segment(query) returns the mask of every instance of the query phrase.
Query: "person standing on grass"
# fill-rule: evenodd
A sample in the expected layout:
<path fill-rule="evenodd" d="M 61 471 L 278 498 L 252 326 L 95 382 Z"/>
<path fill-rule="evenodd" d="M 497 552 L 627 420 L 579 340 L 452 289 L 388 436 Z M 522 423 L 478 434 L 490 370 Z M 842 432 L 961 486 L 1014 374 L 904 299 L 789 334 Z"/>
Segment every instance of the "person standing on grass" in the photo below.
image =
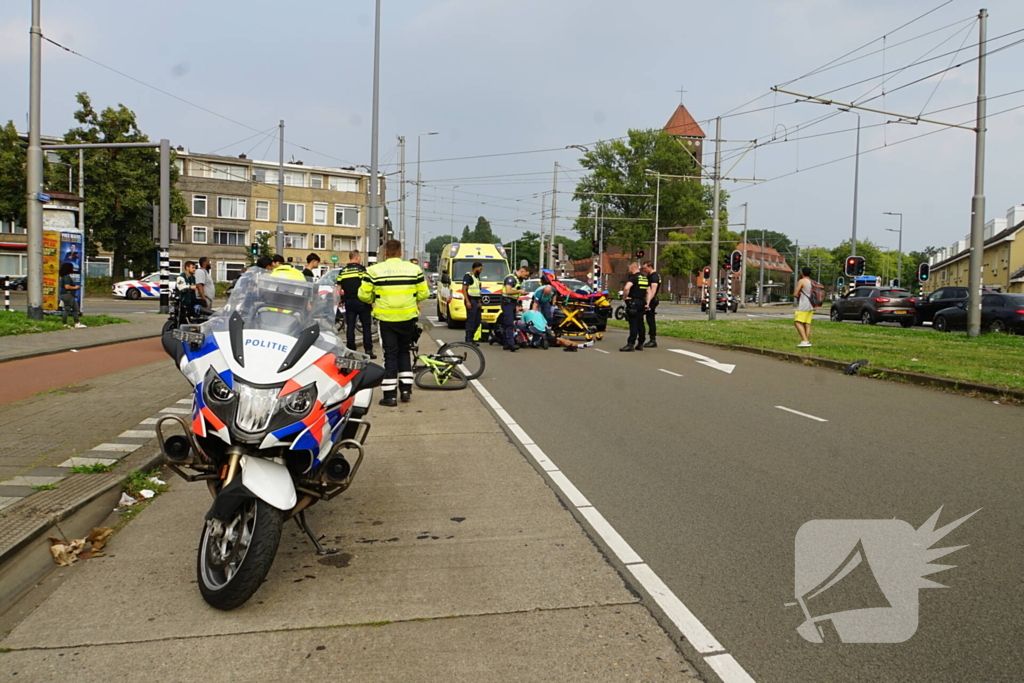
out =
<path fill-rule="evenodd" d="M 797 306 L 794 316 L 796 328 L 802 340 L 797 344 L 797 348 L 806 348 L 812 346 L 809 338 L 814 309 L 811 299 L 812 284 L 810 267 L 805 266 L 801 270 L 801 277 L 796 286 L 794 296 L 797 302 Z"/>
<path fill-rule="evenodd" d="M 80 322 L 80 309 L 78 299 L 78 292 L 82 285 L 76 284 L 73 276 L 74 264 L 67 262 L 61 265 L 59 272 L 59 298 L 63 307 L 62 320 L 64 327 L 68 327 L 68 317 L 69 313 L 73 316 L 74 328 L 78 329 L 87 327 Z"/>

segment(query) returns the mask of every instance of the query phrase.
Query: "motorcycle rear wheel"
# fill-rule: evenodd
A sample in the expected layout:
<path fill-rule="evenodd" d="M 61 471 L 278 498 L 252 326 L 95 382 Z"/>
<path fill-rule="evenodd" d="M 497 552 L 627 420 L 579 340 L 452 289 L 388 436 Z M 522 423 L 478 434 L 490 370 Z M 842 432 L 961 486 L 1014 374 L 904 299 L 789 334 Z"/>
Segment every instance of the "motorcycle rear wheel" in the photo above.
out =
<path fill-rule="evenodd" d="M 253 498 L 247 500 L 228 523 L 221 525 L 222 531 L 218 533 L 216 520 L 208 520 L 201 536 L 197 562 L 197 580 L 203 599 L 212 606 L 221 610 L 231 610 L 243 604 L 254 595 L 269 572 L 275 557 L 282 533 L 283 512 L 259 499 Z"/>

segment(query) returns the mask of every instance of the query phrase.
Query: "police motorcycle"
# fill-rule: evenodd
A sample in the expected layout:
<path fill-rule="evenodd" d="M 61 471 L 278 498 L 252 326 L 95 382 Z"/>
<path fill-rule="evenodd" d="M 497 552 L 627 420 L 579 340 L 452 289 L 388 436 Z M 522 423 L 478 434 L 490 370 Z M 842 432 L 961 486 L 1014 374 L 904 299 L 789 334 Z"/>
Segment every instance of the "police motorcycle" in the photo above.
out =
<path fill-rule="evenodd" d="M 162 331 L 164 333 L 177 328 L 185 324 L 201 324 L 214 314 L 214 310 L 198 305 L 186 305 L 183 301 L 184 292 L 187 287 L 183 278 L 179 277 L 174 287 L 171 288 L 168 304 L 168 319 L 163 326 Z"/>
<path fill-rule="evenodd" d="M 197 575 L 201 596 L 216 609 L 231 610 L 250 599 L 267 575 L 276 554 L 284 522 L 293 518 L 321 555 L 338 551 L 323 547 L 307 523 L 305 512 L 313 503 L 334 498 L 350 486 L 362 462 L 370 423 L 366 420 L 373 388 L 381 384 L 385 372 L 365 355 L 345 349 L 334 328 L 336 297 L 333 288 L 321 293 L 314 283 L 258 272 L 242 274 L 224 307 L 202 325 L 183 325 L 162 335 L 164 348 L 194 388 L 191 418 L 168 414 L 155 425 L 166 465 L 189 482 L 205 481 L 214 499 L 205 519 L 198 550 Z M 165 428 L 175 423 L 182 432 L 165 436 Z"/>

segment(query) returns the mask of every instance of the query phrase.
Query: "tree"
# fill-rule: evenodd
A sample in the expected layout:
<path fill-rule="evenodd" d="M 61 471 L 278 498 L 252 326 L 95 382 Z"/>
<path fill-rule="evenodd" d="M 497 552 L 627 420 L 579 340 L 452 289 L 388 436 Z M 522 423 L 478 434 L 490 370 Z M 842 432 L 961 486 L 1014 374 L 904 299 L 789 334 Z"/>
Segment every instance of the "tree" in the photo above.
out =
<path fill-rule="evenodd" d="M 606 242 L 617 246 L 627 253 L 649 246 L 654 238 L 654 221 L 659 182 L 648 170 L 668 175 L 691 176 L 695 179 L 662 178 L 660 182 L 660 200 L 657 213 L 660 226 L 698 226 L 710 224 L 713 202 L 713 189 L 700 183 L 701 171 L 685 142 L 658 130 L 629 130 L 627 139 L 597 143 L 594 149 L 585 153 L 579 163 L 589 171 L 577 184 L 574 199 L 580 202 L 580 214 L 574 226 L 583 239 L 592 239 L 594 206 L 601 205 L 601 215 L 608 219 L 604 224 Z M 722 191 L 720 221 L 727 223 L 726 194 Z"/>
<path fill-rule="evenodd" d="M 22 226 L 26 225 L 26 153 L 13 122 L 10 121 L 0 129 L 0 221 L 8 222 L 13 221 Z"/>
<path fill-rule="evenodd" d="M 462 235 L 461 242 L 470 243 L 497 244 L 501 242 L 500 238 L 494 234 L 490 223 L 484 216 L 479 216 L 474 228 L 470 229 L 468 225 L 464 227 Z"/>
<path fill-rule="evenodd" d="M 150 227 L 144 223 L 143 207 L 159 203 L 159 154 L 157 149 L 104 149 L 86 151 L 84 158 L 86 210 L 90 232 L 86 239 L 87 254 L 95 255 L 98 244 L 113 254 L 112 271 L 117 278 L 127 267 L 133 270 L 152 270 L 155 265 L 155 245 Z M 119 103 L 118 108 L 109 107 L 100 112 L 95 110 L 88 95 L 83 92 L 75 97 L 81 108 L 73 115 L 80 125 L 64 135 L 65 143 L 148 142 L 148 137 L 139 130 L 134 112 Z M 181 223 L 188 210 L 187 204 L 175 187 L 178 171 L 172 163 L 170 221 Z M 60 156 L 67 163 L 77 163 L 77 151 L 63 151 Z"/>
<path fill-rule="evenodd" d="M 695 250 L 696 245 L 688 244 L 693 241 L 689 235 L 683 234 L 671 233 L 672 243 L 666 246 L 660 251 L 659 260 L 659 266 L 663 273 L 670 276 L 685 277 L 690 275 L 702 267 Z"/>
<path fill-rule="evenodd" d="M 268 232 L 258 232 L 254 240 L 258 247 L 258 253 L 254 255 L 251 250 L 247 258 L 247 262 L 249 266 L 254 265 L 259 258 L 270 258 L 274 255 L 274 251 L 270 241 L 272 235 Z"/>
<path fill-rule="evenodd" d="M 865 258 L 865 267 L 864 274 L 882 276 L 884 272 L 884 263 L 881 250 L 871 240 L 857 240 L 857 255 Z M 841 244 L 830 251 L 836 263 L 843 264 L 844 270 L 846 258 L 851 255 L 850 240 L 844 240 Z M 894 266 L 890 271 L 890 276 L 894 271 Z"/>
<path fill-rule="evenodd" d="M 516 240 L 504 243 L 504 246 L 511 260 L 514 249 L 516 263 L 511 265 L 515 268 L 521 260 L 527 260 L 530 265 L 535 267 L 539 262 L 539 234 L 525 230 L 520 237 Z"/>
<path fill-rule="evenodd" d="M 438 268 L 440 255 L 444 247 L 450 243 L 450 236 L 446 234 L 433 237 L 424 245 L 424 250 L 429 254 L 429 262 L 434 269 Z M 468 230 L 468 225 L 466 229 Z"/>

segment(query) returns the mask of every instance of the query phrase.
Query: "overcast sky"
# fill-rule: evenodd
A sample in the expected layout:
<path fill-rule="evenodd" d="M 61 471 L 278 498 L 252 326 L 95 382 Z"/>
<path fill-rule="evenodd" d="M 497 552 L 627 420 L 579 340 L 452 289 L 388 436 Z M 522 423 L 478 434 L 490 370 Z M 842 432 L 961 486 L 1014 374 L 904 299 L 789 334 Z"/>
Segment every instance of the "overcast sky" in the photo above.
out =
<path fill-rule="evenodd" d="M 977 5 L 956 0 L 905 28 L 897 28 L 940 4 L 941 0 L 726 0 L 712 4 L 670 0 L 383 0 L 380 153 L 385 172 L 396 171 L 396 135 L 408 137 L 409 178 L 414 179 L 417 133 L 439 131 L 423 141 L 423 239 L 449 231 L 454 185 L 456 230 L 482 213 L 492 219 L 497 232 L 508 239 L 539 225 L 540 193 L 551 188 L 554 161 L 566 168 L 559 188 L 568 191 L 579 174 L 578 153 L 563 147 L 623 136 L 628 128 L 662 127 L 681 99 L 713 138 L 715 118 L 884 35 L 854 57 L 877 51 L 855 62 L 790 83 L 789 89 L 817 95 L 861 80 L 865 82 L 829 95 L 843 101 L 881 94 L 879 74 L 965 46 L 964 50 L 891 75 L 887 91 L 977 55 Z M 309 0 L 287 4 L 257 0 L 120 1 L 43 0 L 43 34 L 99 62 L 257 130 L 272 131 L 281 117 L 287 121 L 286 139 L 316 152 L 288 145 L 285 156 L 329 166 L 369 163 L 374 2 L 370 0 Z M 904 249 L 948 245 L 969 231 L 974 134 L 954 129 L 895 145 L 936 126 L 883 124 L 892 117 L 864 113 L 861 150 L 889 146 L 861 157 L 859 236 L 895 248 L 897 220 L 882 211 L 904 212 Z M 123 103 L 137 113 L 144 133 L 198 151 L 276 159 L 277 142 L 44 43 L 43 133 L 61 135 L 73 124 L 74 93 L 87 90 L 98 107 Z M 771 179 L 854 153 L 856 116 L 846 113 L 802 130 L 798 126 L 830 112 L 825 106 L 805 103 L 777 107 L 795 98 L 770 93 L 744 109 L 770 107 L 765 111 L 723 119 L 723 137 L 729 140 L 778 140 L 746 154 L 731 175 Z M 853 159 L 752 186 L 727 182 L 733 221 L 742 220 L 742 202 L 749 202 L 751 227 L 784 231 L 801 243 L 833 246 L 850 235 Z M 987 218 L 1004 217 L 1008 206 L 1024 203 L 1020 160 L 1024 151 L 1024 108 L 990 119 L 986 174 Z M 27 116 L 29 0 L 0 2 L 0 117 L 25 129 Z M 976 62 L 876 100 L 867 106 L 917 115 L 973 101 L 976 85 Z M 993 96 L 1024 88 L 1023 44 L 989 57 L 988 94 Z M 1024 28 L 1024 4 L 1018 0 L 989 1 L 989 38 Z M 941 121 L 964 124 L 973 118 L 973 105 L 934 114 Z M 1022 93 L 991 101 L 989 114 L 1024 104 Z M 561 150 L 447 162 L 439 159 L 548 149 Z M 567 195 L 559 195 L 559 216 L 575 213 Z M 744 143 L 725 142 L 724 157 L 739 155 Z M 1023 32 L 991 44 L 993 48 L 1024 37 Z M 559 231 L 569 235 L 571 219 L 559 220 Z M 797 141 L 791 138 L 843 131 Z"/>

